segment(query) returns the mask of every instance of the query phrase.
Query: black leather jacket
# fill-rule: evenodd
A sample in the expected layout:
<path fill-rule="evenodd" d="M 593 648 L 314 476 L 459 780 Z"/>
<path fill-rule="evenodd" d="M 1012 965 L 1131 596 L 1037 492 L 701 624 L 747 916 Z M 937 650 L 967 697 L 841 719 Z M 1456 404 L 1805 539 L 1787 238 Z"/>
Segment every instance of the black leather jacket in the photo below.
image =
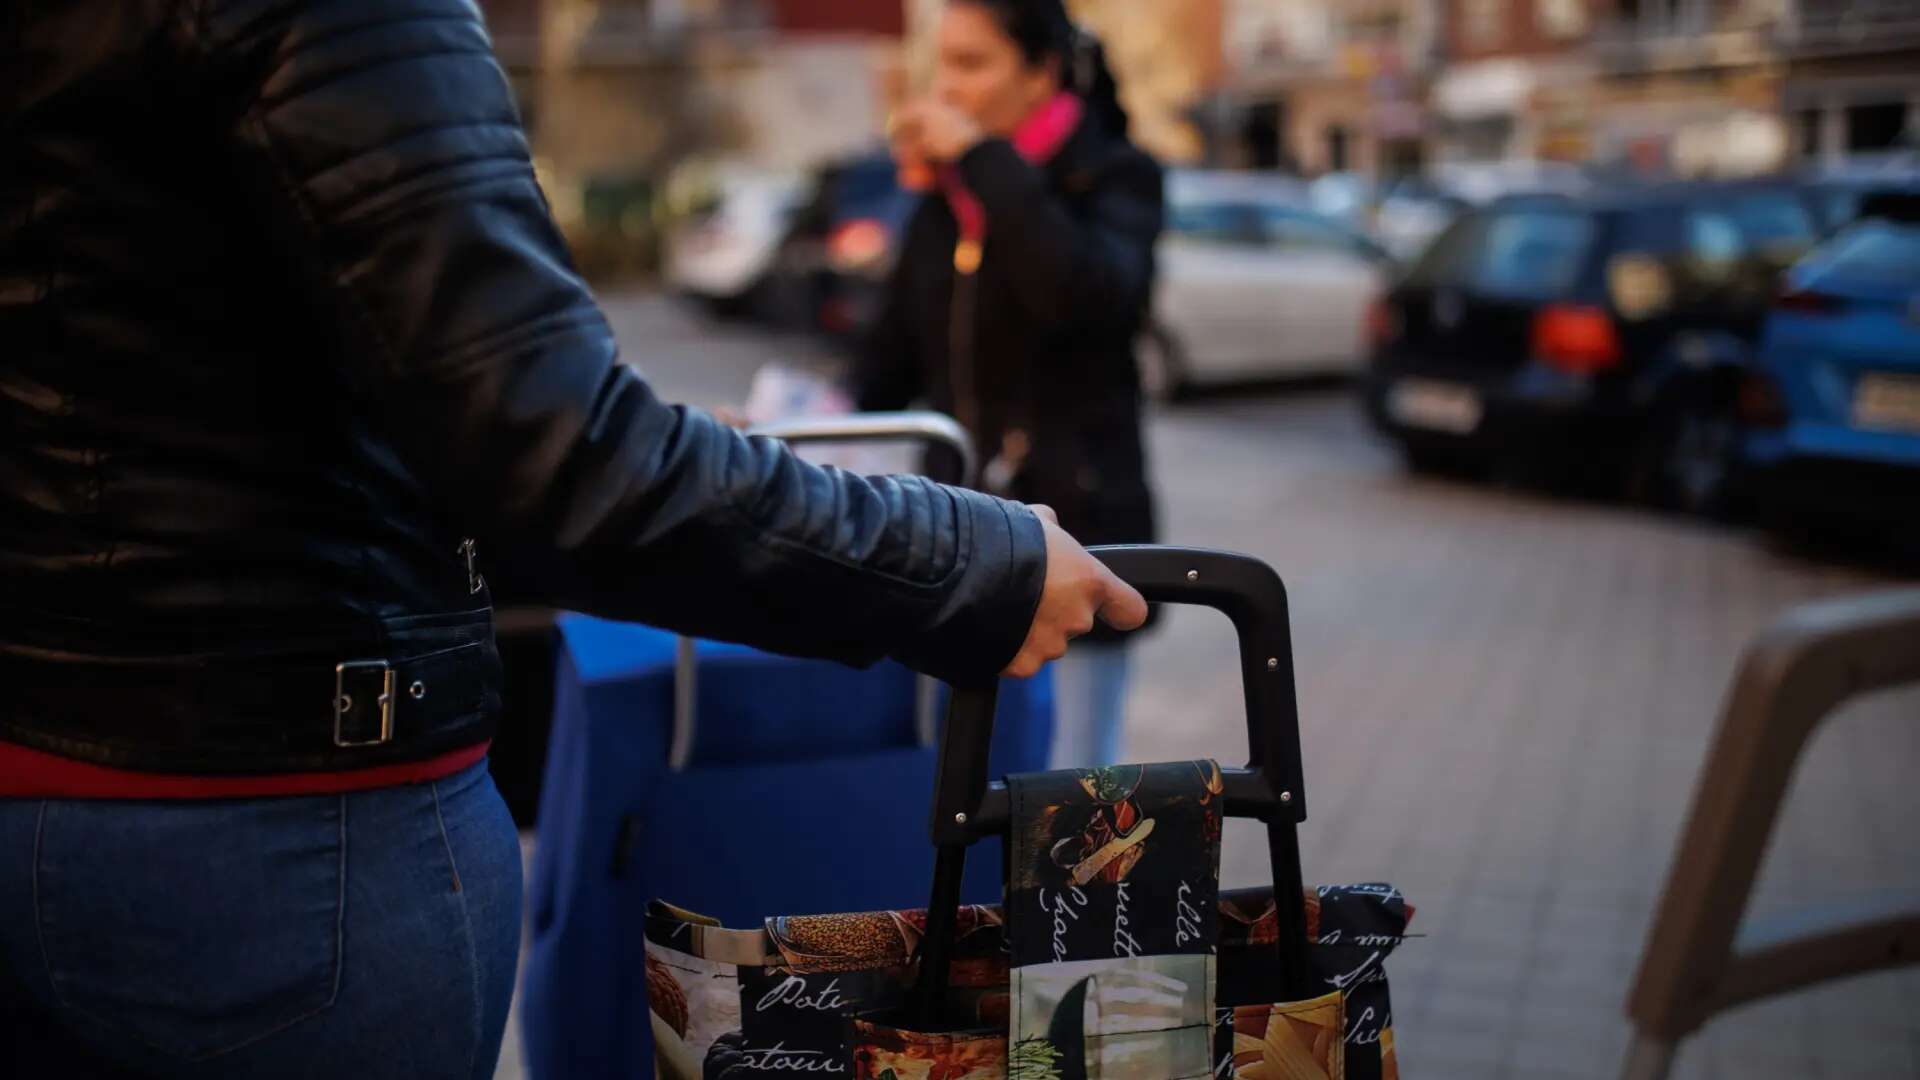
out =
<path fill-rule="evenodd" d="M 982 259 L 973 275 L 955 270 L 959 227 L 945 197 L 925 197 L 911 219 L 881 313 L 854 370 L 855 397 L 863 410 L 892 410 L 922 399 L 967 424 L 986 458 L 1003 452 L 1015 432 L 1026 453 L 1001 493 L 1054 508 L 1067 531 L 1090 544 L 1148 544 L 1156 538 L 1155 508 L 1147 477 L 1140 384 L 1132 345 L 1150 303 L 1155 272 L 1155 245 L 1164 220 L 1162 170 L 1154 160 L 1089 117 L 1045 166 L 1030 165 L 1003 139 L 986 140 L 959 160 L 956 168 L 986 210 L 989 224 Z M 1102 625 L 1091 634 L 1094 642 L 1113 642 L 1126 636 Z"/>
<path fill-rule="evenodd" d="M 1009 662 L 1023 640 L 1045 573 L 1042 529 L 1023 507 L 913 479 L 866 480 L 805 465 L 772 442 L 743 438 L 699 412 L 662 403 L 618 356 L 607 324 L 572 267 L 535 181 L 526 143 L 476 9 L 461 0 L 9 0 L 0 24 L 0 738 L 119 767 L 214 773 L 331 769 L 420 758 L 486 738 L 498 693 L 487 597 L 462 541 L 478 538 L 479 571 L 508 564 L 543 602 L 796 653 L 867 663 L 888 655 L 948 679 L 979 679 Z"/>
<path fill-rule="evenodd" d="M 856 398 L 863 410 L 893 410 L 921 399 L 961 420 L 973 432 L 985 458 L 1003 452 L 1008 434 L 1019 431 L 1028 449 L 1009 485 L 1012 495 L 1051 506 L 1069 532 L 1089 543 L 1150 543 L 1155 522 L 1143 451 L 1141 393 L 1133 346 L 1153 292 L 1156 241 L 1163 222 L 1162 172 L 1157 162 L 1089 117 L 1046 166 L 1031 166 L 1004 139 L 985 140 L 957 162 L 958 172 L 985 208 L 989 224 L 981 262 L 973 274 L 955 272 L 958 225 L 945 197 L 925 196 L 911 218 L 881 313 L 853 372 Z"/>

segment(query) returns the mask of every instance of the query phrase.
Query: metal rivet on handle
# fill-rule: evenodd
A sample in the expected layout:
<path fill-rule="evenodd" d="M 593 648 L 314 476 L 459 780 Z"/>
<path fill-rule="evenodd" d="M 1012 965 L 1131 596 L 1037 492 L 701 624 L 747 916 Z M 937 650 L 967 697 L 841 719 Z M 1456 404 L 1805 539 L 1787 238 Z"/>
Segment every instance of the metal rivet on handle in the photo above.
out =
<path fill-rule="evenodd" d="M 426 687 L 423 681 L 415 680 L 409 687 L 409 695 L 415 700 L 422 700 L 426 695 Z"/>
<path fill-rule="evenodd" d="M 1279 664 L 1278 657 L 1268 659 L 1267 664 L 1268 670 L 1277 670 Z"/>
<path fill-rule="evenodd" d="M 1199 572 L 1196 570 L 1189 570 L 1186 575 L 1187 580 L 1190 582 L 1196 582 L 1199 578 Z"/>
<path fill-rule="evenodd" d="M 954 816 L 955 823 L 962 826 L 966 825 L 968 821 L 968 815 L 964 812 L 957 812 Z"/>
<path fill-rule="evenodd" d="M 1282 791 L 1279 795 L 1280 802 L 1284 804 L 1291 802 L 1293 797 L 1291 791 Z"/>
<path fill-rule="evenodd" d="M 350 694 L 342 694 L 337 697 L 335 702 L 337 711 L 344 714 L 351 711 L 353 707 L 353 700 Z"/>

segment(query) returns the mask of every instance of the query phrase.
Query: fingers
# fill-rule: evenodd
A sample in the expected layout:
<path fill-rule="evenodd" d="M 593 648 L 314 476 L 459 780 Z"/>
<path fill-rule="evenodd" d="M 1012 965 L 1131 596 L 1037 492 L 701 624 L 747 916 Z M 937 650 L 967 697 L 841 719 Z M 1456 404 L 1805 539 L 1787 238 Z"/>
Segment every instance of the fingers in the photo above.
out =
<path fill-rule="evenodd" d="M 910 102 L 896 108 L 887 116 L 885 137 L 896 144 L 914 139 L 918 135 L 920 106 L 917 102 Z"/>
<path fill-rule="evenodd" d="M 1036 631 L 1012 662 L 1002 674 L 1017 678 L 1029 678 L 1037 674 L 1048 663 L 1064 656 L 1067 651 L 1067 639 L 1064 634 Z"/>
<path fill-rule="evenodd" d="M 916 102 L 901 106 L 888 118 L 887 137 L 896 160 L 905 164 L 919 164 L 925 160 L 924 145 L 925 131 L 924 106 Z"/>
<path fill-rule="evenodd" d="M 890 137 L 898 133 L 909 133 L 918 129 L 923 123 L 930 103 L 924 99 L 917 99 L 902 103 L 892 111 L 887 120 L 887 132 Z"/>
<path fill-rule="evenodd" d="M 1046 661 L 1024 649 L 1002 673 L 1004 676 L 1021 679 L 1030 678 L 1038 674 Z"/>
<path fill-rule="evenodd" d="M 1100 619 L 1114 629 L 1125 631 L 1137 629 L 1146 622 L 1148 614 L 1148 607 L 1144 597 L 1134 588 L 1109 572 L 1109 580 L 1104 600 L 1099 609 Z"/>
<path fill-rule="evenodd" d="M 1042 599 L 1023 646 L 1004 673 L 1016 677 L 1030 677 L 1047 663 L 1065 655 L 1072 640 L 1092 631 L 1100 620 L 1119 630 L 1135 630 L 1147 620 L 1147 606 L 1143 597 L 1059 528 L 1056 512 L 1044 505 L 1029 506 L 1042 523 L 1047 536 L 1047 570 Z"/>
<path fill-rule="evenodd" d="M 1036 622 L 1020 652 L 1003 673 L 1018 678 L 1031 677 L 1048 663 L 1066 655 L 1073 640 L 1092 631 L 1095 626 L 1099 600 L 1095 590 L 1091 589 L 1069 608 Z"/>

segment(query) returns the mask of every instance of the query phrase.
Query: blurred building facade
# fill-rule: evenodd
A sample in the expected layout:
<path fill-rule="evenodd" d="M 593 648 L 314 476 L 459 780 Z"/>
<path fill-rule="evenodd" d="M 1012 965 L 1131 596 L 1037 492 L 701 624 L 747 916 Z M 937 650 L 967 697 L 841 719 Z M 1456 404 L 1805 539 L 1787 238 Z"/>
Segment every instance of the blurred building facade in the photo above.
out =
<path fill-rule="evenodd" d="M 1428 128 L 1435 158 L 1447 161 L 1490 161 L 1516 158 L 1571 161 L 1584 160 L 1591 152 L 1585 110 L 1593 79 L 1593 61 L 1585 46 L 1593 32 L 1596 14 L 1588 0 L 1453 0 L 1442 5 L 1441 68 L 1432 85 Z"/>
<path fill-rule="evenodd" d="M 1394 175 L 1434 162 L 1544 160 L 1663 175 L 1740 175 L 1802 164 L 1834 165 L 1920 149 L 1920 0 L 1206 0 L 1222 33 L 1216 62 L 1187 65 L 1215 77 L 1182 82 L 1198 92 L 1185 108 L 1200 136 L 1201 158 L 1221 166 Z M 1130 19 L 1155 19 L 1154 5 L 1118 0 L 1086 0 L 1088 12 L 1126 8 Z M 1139 59 L 1146 66 L 1169 63 L 1164 54 Z"/>
<path fill-rule="evenodd" d="M 1373 173 L 1416 169 L 1427 157 L 1426 99 L 1437 70 L 1440 7 L 1436 0 L 1229 0 L 1228 41 L 1222 81 L 1212 105 L 1213 158 L 1216 164 L 1287 169 L 1309 174 L 1350 171 Z"/>
<path fill-rule="evenodd" d="M 1685 175 L 1760 172 L 1798 164 L 1833 166 L 1920 148 L 1920 3 L 1915 0 L 1619 0 L 1599 25 L 1590 52 L 1596 62 L 1592 157 Z"/>
<path fill-rule="evenodd" d="M 902 0 L 482 0 L 497 53 L 512 83 L 554 211 L 586 262 L 599 263 L 592 250 L 597 245 L 622 252 L 620 261 L 642 267 L 650 262 L 657 192 L 674 166 L 691 158 L 729 158 L 776 170 L 799 170 L 873 144 L 883 123 L 889 79 L 896 81 L 905 22 Z"/>
<path fill-rule="evenodd" d="M 1870 157 L 1920 143 L 1920 0 L 1068 0 L 1073 14 L 1105 41 L 1140 142 L 1170 162 L 1321 173 L 1401 174 L 1438 162 L 1539 159 L 1677 175 L 1728 174 Z M 537 158 L 563 217 L 621 178 L 654 178 L 689 156 L 728 157 L 773 169 L 799 169 L 878 144 L 887 110 L 930 72 L 935 28 L 946 0 L 483 0 L 495 41 L 533 135 Z"/>
<path fill-rule="evenodd" d="M 1198 160 L 1205 152 L 1203 132 L 1196 120 L 1195 108 L 1220 81 L 1227 37 L 1226 0 L 1070 0 L 1068 7 L 1076 19 L 1102 41 L 1118 80 L 1135 141 L 1165 160 L 1183 162 Z"/>
<path fill-rule="evenodd" d="M 1920 0 L 1797 0 L 1782 28 L 1787 58 L 1781 106 L 1788 122 L 1791 150 L 1801 160 L 1832 164 L 1851 158 L 1872 158 L 1920 149 Z"/>

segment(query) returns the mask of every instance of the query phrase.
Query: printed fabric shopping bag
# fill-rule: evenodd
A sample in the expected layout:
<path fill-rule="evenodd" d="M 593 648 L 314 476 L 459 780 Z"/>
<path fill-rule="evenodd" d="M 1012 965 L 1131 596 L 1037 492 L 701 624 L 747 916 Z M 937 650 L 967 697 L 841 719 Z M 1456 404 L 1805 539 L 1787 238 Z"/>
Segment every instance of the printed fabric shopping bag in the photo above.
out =
<path fill-rule="evenodd" d="M 1200 1080 L 1213 1074 L 1214 972 L 1217 951 L 1222 779 L 1215 762 L 1196 761 L 1163 765 L 1131 765 L 1015 776 L 1008 781 L 1013 817 L 1006 920 L 1010 967 L 1010 1057 L 1036 1078 L 1083 1080 L 1090 1077 L 1151 1076 L 1172 1080 Z"/>
<path fill-rule="evenodd" d="M 725 930 L 699 916 L 656 902 L 648 914 L 648 993 L 660 1080 L 741 1080 L 858 1075 L 847 1021 L 854 1016 L 900 1009 L 911 985 L 925 912 L 909 911 L 775 918 L 756 930 Z M 1340 995 L 1347 1026 L 1340 1042 L 1349 1080 L 1393 1077 L 1391 1007 L 1384 967 L 1414 911 L 1397 892 L 1381 884 L 1315 889 L 1304 898 L 1316 939 L 1308 951 L 1320 988 Z M 1221 895 L 1215 1042 L 1217 1065 L 1253 1066 L 1251 1039 L 1266 1043 L 1269 1029 L 1245 1026 L 1272 1007 L 1255 1001 L 1271 982 L 1268 959 L 1279 929 L 1270 889 L 1228 890 Z M 953 1027 L 986 1032 L 994 1053 L 1004 1060 L 1011 1004 L 1004 926 L 998 907 L 963 908 L 948 1003 Z M 954 1039 L 945 1037 L 879 1053 L 900 1080 L 919 1075 L 901 1061 L 932 1061 L 935 1048 Z M 1250 1079 L 1314 1074 L 1253 1070 L 1239 1073 Z M 941 1059 L 957 1067 L 970 1059 L 963 1051 Z M 960 1080 L 967 1072 L 925 1073 Z M 1235 1014 L 1247 1017 L 1236 1032 Z"/>

